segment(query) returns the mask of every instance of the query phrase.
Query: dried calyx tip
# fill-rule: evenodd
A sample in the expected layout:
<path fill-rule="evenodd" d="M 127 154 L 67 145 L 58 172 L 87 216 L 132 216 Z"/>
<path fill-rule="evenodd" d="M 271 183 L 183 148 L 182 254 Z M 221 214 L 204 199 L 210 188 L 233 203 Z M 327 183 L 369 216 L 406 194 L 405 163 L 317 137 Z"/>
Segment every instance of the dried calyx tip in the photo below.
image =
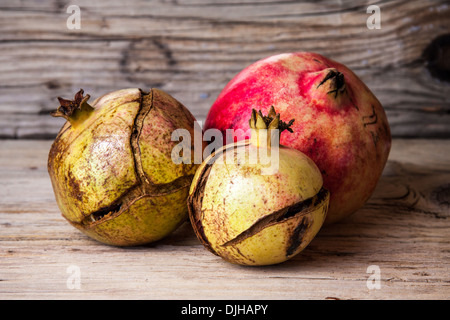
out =
<path fill-rule="evenodd" d="M 292 133 L 293 131 L 291 127 L 294 122 L 294 118 L 287 123 L 281 120 L 280 119 L 280 113 L 277 114 L 273 106 L 271 106 L 267 117 L 262 114 L 261 110 L 257 111 L 253 108 L 251 118 L 249 121 L 249 125 L 251 129 L 279 129 L 280 133 L 285 130 L 287 130 Z"/>
<path fill-rule="evenodd" d="M 346 89 L 344 74 L 340 72 L 336 69 L 331 69 L 322 80 L 318 85 L 316 89 L 317 89 L 327 81 L 331 81 L 330 87 L 331 85 L 332 90 L 328 91 L 327 94 L 335 93 L 334 97 L 336 98 L 337 97 L 339 93 L 343 93 Z"/>
<path fill-rule="evenodd" d="M 90 99 L 90 95 L 83 96 L 85 90 L 81 89 L 74 95 L 74 100 L 68 100 L 58 97 L 60 105 L 57 110 L 50 113 L 53 117 L 62 117 L 69 121 L 72 125 L 76 125 L 87 119 L 94 109 L 86 102 Z"/>

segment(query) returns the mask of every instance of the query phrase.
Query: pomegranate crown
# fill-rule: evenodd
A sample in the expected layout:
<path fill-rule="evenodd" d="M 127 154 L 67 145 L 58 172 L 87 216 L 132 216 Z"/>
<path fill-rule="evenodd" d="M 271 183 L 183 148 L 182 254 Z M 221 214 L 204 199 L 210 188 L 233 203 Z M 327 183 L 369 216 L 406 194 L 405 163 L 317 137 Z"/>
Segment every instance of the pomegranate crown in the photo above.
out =
<path fill-rule="evenodd" d="M 62 117 L 69 121 L 73 126 L 76 126 L 83 121 L 88 118 L 94 109 L 86 102 L 90 99 L 90 95 L 83 96 L 85 90 L 81 89 L 74 95 L 74 100 L 69 100 L 58 97 L 60 105 L 57 110 L 50 113 L 53 117 Z"/>
<path fill-rule="evenodd" d="M 328 81 L 330 81 L 330 89 L 332 89 L 326 93 L 329 94 L 335 93 L 334 98 L 338 98 L 337 97 L 339 93 L 344 93 L 346 89 L 345 79 L 344 78 L 344 74 L 340 72 L 336 69 L 331 67 L 326 75 L 316 88 L 317 89 L 321 86 Z"/>
<path fill-rule="evenodd" d="M 271 106 L 268 115 L 264 116 L 261 111 L 262 110 L 257 111 L 253 108 L 251 118 L 249 121 L 249 125 L 251 129 L 279 129 L 280 133 L 285 130 L 286 130 L 292 133 L 293 131 L 291 127 L 295 120 L 294 118 L 287 123 L 281 120 L 280 119 L 280 114 L 275 112 L 274 106 Z"/>

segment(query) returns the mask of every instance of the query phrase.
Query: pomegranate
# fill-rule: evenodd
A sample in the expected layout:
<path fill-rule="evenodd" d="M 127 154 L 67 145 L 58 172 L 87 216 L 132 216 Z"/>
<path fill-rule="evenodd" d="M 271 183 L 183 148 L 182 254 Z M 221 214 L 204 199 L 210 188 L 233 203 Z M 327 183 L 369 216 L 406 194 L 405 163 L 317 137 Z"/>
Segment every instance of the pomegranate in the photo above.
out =
<path fill-rule="evenodd" d="M 296 118 L 292 127 L 294 134 L 281 136 L 281 144 L 294 148 L 308 155 L 318 166 L 323 176 L 324 187 L 330 191 L 330 205 L 325 224 L 334 223 L 355 212 L 369 199 L 377 184 L 386 163 L 391 145 L 390 128 L 383 108 L 377 99 L 363 82 L 347 67 L 337 62 L 315 53 L 297 52 L 276 55 L 256 62 L 243 70 L 228 83 L 212 106 L 206 118 L 204 129 L 217 128 L 226 136 L 226 129 L 250 129 L 247 120 L 254 107 L 266 112 L 271 105 L 275 105 L 282 118 Z M 237 141 L 243 137 L 234 137 Z"/>
<path fill-rule="evenodd" d="M 62 128 L 52 146 L 49 154 L 48 169 L 58 205 L 64 217 L 74 226 L 90 237 L 107 244 L 122 246 L 140 245 L 158 240 L 169 234 L 188 218 L 186 200 L 191 182 L 198 164 L 174 164 L 171 158 L 171 151 L 176 142 L 171 142 L 171 134 L 175 129 L 184 128 L 193 134 L 195 119 L 183 105 L 165 92 L 154 88 L 147 93 L 137 89 L 124 89 L 107 94 L 96 100 L 91 107 L 88 103 L 89 95 L 83 96 L 83 90 L 77 93 L 73 101 L 59 98 L 61 106 L 51 115 L 63 117 L 68 120 Z"/>
<path fill-rule="evenodd" d="M 293 257 L 305 248 L 319 231 L 324 221 L 328 207 L 329 193 L 322 186 L 322 176 L 314 162 L 304 154 L 296 150 L 279 145 L 279 131 L 291 130 L 292 121 L 287 124 L 281 121 L 272 107 L 267 117 L 253 110 L 250 121 L 251 139 L 226 145 L 210 155 L 198 169 L 192 183 L 188 199 L 189 217 L 197 236 L 207 249 L 231 263 L 246 265 L 267 265 L 281 263 Z"/>

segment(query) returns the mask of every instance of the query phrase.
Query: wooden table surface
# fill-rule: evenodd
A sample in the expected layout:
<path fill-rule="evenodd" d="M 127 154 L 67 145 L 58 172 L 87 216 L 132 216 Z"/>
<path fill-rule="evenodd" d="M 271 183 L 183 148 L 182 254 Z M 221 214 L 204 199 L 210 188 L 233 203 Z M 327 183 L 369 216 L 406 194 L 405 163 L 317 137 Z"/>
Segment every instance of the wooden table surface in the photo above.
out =
<path fill-rule="evenodd" d="M 0 141 L 0 299 L 255 299 L 450 299 L 450 140 L 401 140 L 395 139 L 387 166 L 374 194 L 365 206 L 355 214 L 340 223 L 323 229 L 303 252 L 288 262 L 279 265 L 266 267 L 245 267 L 229 264 L 202 247 L 187 222 L 167 238 L 151 245 L 131 248 L 120 248 L 104 245 L 88 238 L 69 225 L 60 214 L 55 201 L 46 167 L 47 156 L 51 141 L 11 140 Z M 373 287 L 373 279 L 379 274 L 379 289 Z"/>

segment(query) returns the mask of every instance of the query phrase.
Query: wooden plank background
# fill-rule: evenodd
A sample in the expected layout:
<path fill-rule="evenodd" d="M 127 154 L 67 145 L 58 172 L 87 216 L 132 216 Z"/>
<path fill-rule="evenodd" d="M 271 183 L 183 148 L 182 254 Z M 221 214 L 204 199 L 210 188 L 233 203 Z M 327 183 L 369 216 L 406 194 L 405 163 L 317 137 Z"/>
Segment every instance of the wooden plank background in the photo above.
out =
<path fill-rule="evenodd" d="M 434 38 L 450 33 L 450 1 L 345 1 L 278 1 L 268 0 L 260 1 L 166 0 L 147 1 L 141 0 L 83 1 L 47 0 L 2 0 L 0 7 L 0 138 L 54 138 L 64 120 L 51 118 L 48 113 L 57 107 L 57 96 L 69 98 L 81 87 L 94 98 L 120 88 L 139 87 L 145 90 L 154 87 L 167 91 L 187 106 L 199 120 L 204 120 L 210 106 L 226 83 L 243 68 L 260 58 L 284 52 L 314 51 L 344 63 L 354 70 L 372 90 L 386 108 L 393 135 L 397 137 L 450 137 L 450 84 L 431 77 L 422 53 Z M 69 30 L 65 24 L 70 14 L 65 11 L 70 4 L 77 4 L 81 10 L 81 30 Z M 368 30 L 366 9 L 372 3 L 381 8 L 381 29 Z M 442 54 L 449 56 L 450 48 L 442 48 Z"/>

